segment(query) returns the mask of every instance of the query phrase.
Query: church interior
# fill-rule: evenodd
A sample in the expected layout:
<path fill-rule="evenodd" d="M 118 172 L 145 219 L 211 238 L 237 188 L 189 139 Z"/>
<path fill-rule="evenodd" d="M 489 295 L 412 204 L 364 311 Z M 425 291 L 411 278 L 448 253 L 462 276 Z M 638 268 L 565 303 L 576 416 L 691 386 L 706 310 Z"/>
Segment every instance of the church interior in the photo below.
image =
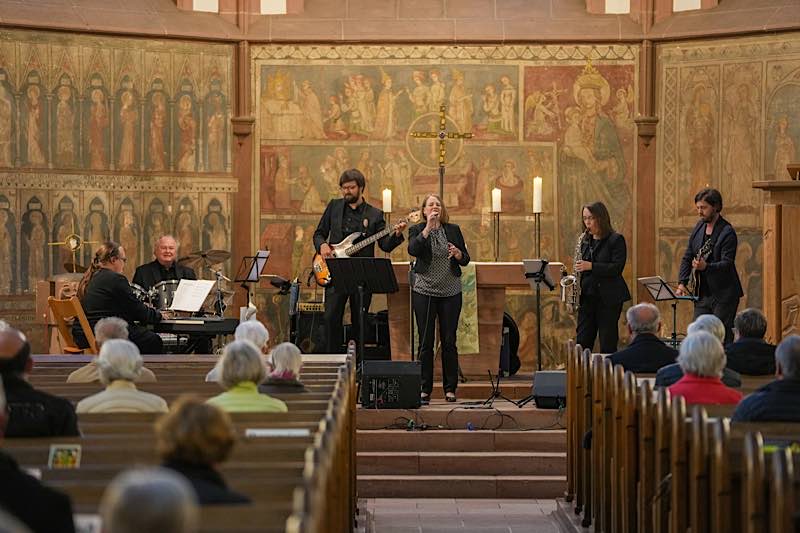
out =
<path fill-rule="evenodd" d="M 65 384 L 66 375 L 97 358 L 97 346 L 73 350 L 48 299 L 71 299 L 102 242 L 115 241 L 127 252 L 118 269 L 132 284 L 138 267 L 154 260 L 163 235 L 173 235 L 174 251 L 226 306 L 221 323 L 252 315 L 266 327 L 265 354 L 287 340 L 301 347 L 307 397 L 284 399 L 290 413 L 237 413 L 230 418 L 237 442 L 228 461 L 217 471 L 252 503 L 238 507 L 204 506 L 174 531 L 401 532 L 448 531 L 800 531 L 799 424 L 731 422 L 732 406 L 692 404 L 656 385 L 655 372 L 626 372 L 593 346 L 575 347 L 578 316 L 565 305 L 557 282 L 578 263 L 588 204 L 603 202 L 615 231 L 627 241 L 627 259 L 618 273 L 631 292 L 618 321 L 618 350 L 634 340 L 625 312 L 635 303 L 655 303 L 665 337 L 677 346 L 697 317 L 692 302 L 655 297 L 642 278 L 682 281 L 681 261 L 697 219 L 697 191 L 713 188 L 725 199 L 718 212 L 735 228 L 734 268 L 742 287 L 738 310 L 757 309 L 766 317 L 765 342 L 777 345 L 799 333 L 800 251 L 800 2 L 790 0 L 0 0 L 0 320 L 26 336 L 33 364 L 26 378 L 34 387 L 76 403 L 102 389 L 101 384 Z M 459 403 L 448 405 L 438 361 L 428 407 L 367 409 L 359 360 L 386 359 L 412 364 L 417 337 L 409 288 L 410 243 L 374 253 L 390 264 L 399 293 L 374 294 L 367 315 L 369 346 L 334 355 L 324 348 L 324 287 L 315 281 L 315 233 L 332 200 L 342 198 L 340 175 L 354 167 L 364 176 L 363 201 L 383 211 L 388 229 L 424 213 L 433 193 L 462 234 L 472 265 L 463 267 L 463 304 L 458 332 Z M 70 496 L 77 531 L 107 531 L 107 486 L 125 467 L 160 464 L 155 436 L 165 425 L 152 413 L 77 413 L 78 435 L 0 438 L 0 452 L 37 471 L 41 482 Z M 222 391 L 204 379 L 223 351 L 217 339 L 209 353 L 144 356 L 159 382 L 139 386 L 173 404 L 187 391 L 206 399 Z M 526 402 L 535 375 L 554 376 L 561 389 L 555 410 Z M 549 259 L 554 291 L 525 275 L 530 259 Z M 772 382 L 773 376 L 741 376 L 739 390 L 745 397 Z M 259 249 L 270 253 L 253 279 L 245 280 Z"/>

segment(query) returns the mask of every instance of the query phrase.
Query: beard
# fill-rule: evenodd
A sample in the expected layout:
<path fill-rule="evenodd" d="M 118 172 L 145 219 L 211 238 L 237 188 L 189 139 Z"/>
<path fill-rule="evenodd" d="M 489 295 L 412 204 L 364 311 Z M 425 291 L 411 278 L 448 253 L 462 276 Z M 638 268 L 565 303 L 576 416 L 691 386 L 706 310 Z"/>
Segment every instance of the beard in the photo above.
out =
<path fill-rule="evenodd" d="M 358 194 L 354 195 L 349 193 L 345 193 L 344 198 L 345 202 L 349 204 L 354 204 L 358 202 L 359 196 Z"/>

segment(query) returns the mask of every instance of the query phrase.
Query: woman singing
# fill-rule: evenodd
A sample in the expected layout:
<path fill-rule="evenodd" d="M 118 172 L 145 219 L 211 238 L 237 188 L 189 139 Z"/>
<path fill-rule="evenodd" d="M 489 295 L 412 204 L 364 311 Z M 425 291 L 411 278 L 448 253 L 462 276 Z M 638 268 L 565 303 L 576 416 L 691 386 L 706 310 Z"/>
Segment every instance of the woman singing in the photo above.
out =
<path fill-rule="evenodd" d="M 437 195 L 428 194 L 422 204 L 422 213 L 425 221 L 409 228 L 408 253 L 417 258 L 413 268 L 414 276 L 412 301 L 419 332 L 420 346 L 419 356 L 422 362 L 421 402 L 428 405 L 433 385 L 433 351 L 435 324 L 438 316 L 442 351 L 443 386 L 447 402 L 455 402 L 458 377 L 458 356 L 456 344 L 456 333 L 462 304 L 461 267 L 467 265 L 470 259 L 459 225 L 448 223 L 449 217 L 441 200 Z"/>
<path fill-rule="evenodd" d="M 98 248 L 91 265 L 80 282 L 77 291 L 77 295 L 92 329 L 100 319 L 111 316 L 116 316 L 128 322 L 129 340 L 138 346 L 141 354 L 159 354 L 163 352 L 163 344 L 159 335 L 133 322 L 144 324 L 155 324 L 163 318 L 160 312 L 144 304 L 135 297 L 123 272 L 127 258 L 124 247 L 113 241 L 106 241 Z M 77 319 L 72 328 L 74 340 L 79 347 L 86 348 L 89 344 Z"/>
<path fill-rule="evenodd" d="M 620 234 L 615 232 L 612 227 L 608 210 L 602 202 L 596 202 L 582 207 L 582 221 L 585 231 L 581 248 L 581 258 L 576 261 L 575 270 L 581 274 L 580 286 L 581 292 L 577 323 L 577 343 L 583 347 L 593 350 L 595 339 L 599 335 L 601 353 L 612 353 L 618 350 L 618 324 L 623 302 L 631 299 L 629 289 L 622 275 L 627 255 L 625 238 Z"/>

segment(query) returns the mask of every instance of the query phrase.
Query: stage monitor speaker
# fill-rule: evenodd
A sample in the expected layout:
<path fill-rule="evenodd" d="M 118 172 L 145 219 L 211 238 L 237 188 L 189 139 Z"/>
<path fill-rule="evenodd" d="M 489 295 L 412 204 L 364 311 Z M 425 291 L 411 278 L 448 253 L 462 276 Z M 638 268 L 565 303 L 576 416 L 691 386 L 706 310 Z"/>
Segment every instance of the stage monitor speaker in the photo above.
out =
<path fill-rule="evenodd" d="M 420 363 L 416 361 L 363 361 L 361 377 L 361 403 L 363 408 L 386 409 L 407 409 L 420 407 L 421 367 Z"/>
<path fill-rule="evenodd" d="M 532 394 L 537 407 L 543 409 L 560 409 L 566 406 L 566 371 L 537 371 L 534 375 L 532 387 Z"/>
<path fill-rule="evenodd" d="M 327 349 L 327 344 L 324 320 L 324 312 L 320 311 L 299 311 L 295 316 L 291 317 L 293 325 L 295 326 L 291 336 L 293 343 L 299 347 L 302 353 L 326 353 Z"/>

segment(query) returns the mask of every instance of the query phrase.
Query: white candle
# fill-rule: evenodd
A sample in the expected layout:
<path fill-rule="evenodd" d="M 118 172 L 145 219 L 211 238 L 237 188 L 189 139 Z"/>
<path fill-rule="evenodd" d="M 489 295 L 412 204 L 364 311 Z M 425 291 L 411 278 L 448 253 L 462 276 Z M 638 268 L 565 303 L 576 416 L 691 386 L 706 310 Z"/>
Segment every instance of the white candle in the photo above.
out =
<path fill-rule="evenodd" d="M 501 206 L 501 190 L 498 188 L 494 188 L 492 191 L 492 213 L 498 213 L 502 211 Z"/>
<path fill-rule="evenodd" d="M 536 176 L 533 181 L 533 213 L 542 213 L 542 177 Z"/>
<path fill-rule="evenodd" d="M 392 191 L 389 189 L 384 189 L 382 192 L 383 205 L 383 209 L 384 213 L 392 213 Z"/>

